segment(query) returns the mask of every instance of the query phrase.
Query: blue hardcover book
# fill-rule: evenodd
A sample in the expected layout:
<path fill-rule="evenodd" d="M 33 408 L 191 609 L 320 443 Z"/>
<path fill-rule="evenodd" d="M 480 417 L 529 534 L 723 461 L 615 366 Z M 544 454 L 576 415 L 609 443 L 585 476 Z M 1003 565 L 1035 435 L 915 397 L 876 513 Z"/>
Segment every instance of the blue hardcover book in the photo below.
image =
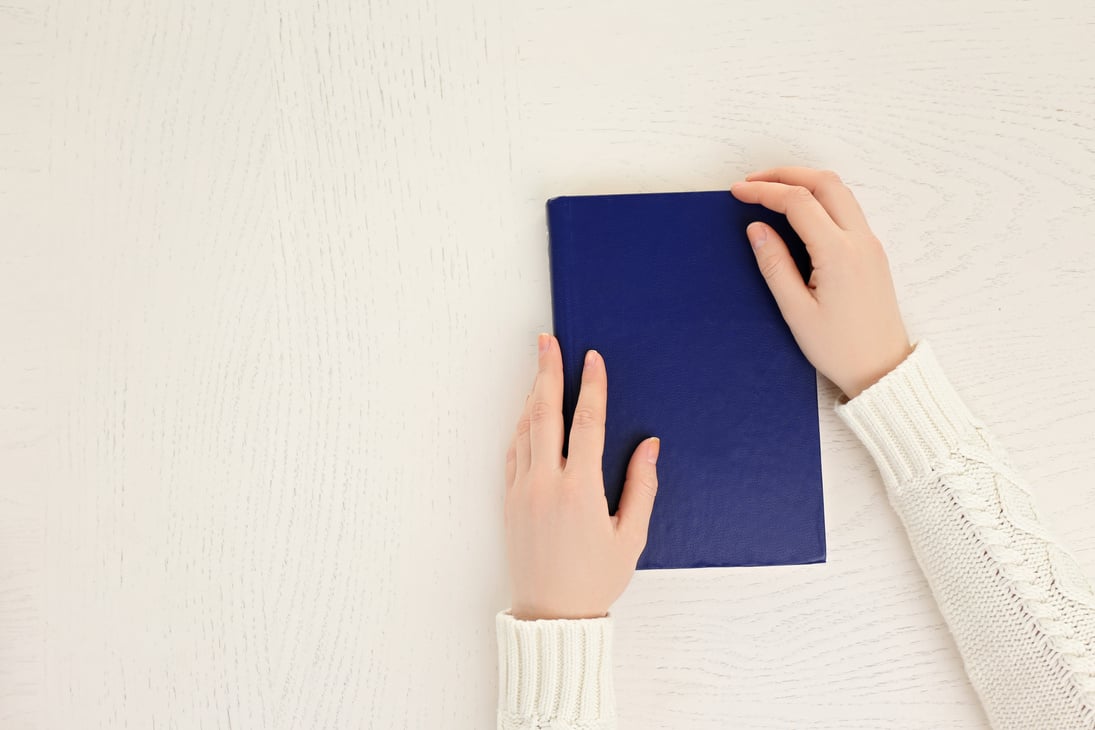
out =
<path fill-rule="evenodd" d="M 826 555 L 815 369 L 801 353 L 759 271 L 744 230 L 755 219 L 771 224 L 788 244 L 806 282 L 812 269 L 804 246 L 784 217 L 717 192 L 558 197 L 547 201 L 554 328 L 562 350 L 565 377 L 564 414 L 568 434 L 577 396 L 584 353 L 593 348 L 603 354 L 609 378 L 604 473 L 608 509 L 615 514 L 630 454 L 645 437 L 660 436 L 659 485 L 646 548 L 637 564 L 640 569 L 823 563 Z"/>

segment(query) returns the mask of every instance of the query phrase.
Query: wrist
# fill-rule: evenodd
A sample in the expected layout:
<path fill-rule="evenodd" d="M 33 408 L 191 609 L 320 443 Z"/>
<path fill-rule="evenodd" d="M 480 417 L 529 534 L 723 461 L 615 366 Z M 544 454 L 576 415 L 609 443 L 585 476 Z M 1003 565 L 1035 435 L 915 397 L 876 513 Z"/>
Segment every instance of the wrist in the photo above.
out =
<path fill-rule="evenodd" d="M 607 616 L 607 611 L 556 608 L 523 604 L 515 601 L 508 613 L 515 619 L 521 621 L 554 620 L 578 620 L 603 618 Z"/>
<path fill-rule="evenodd" d="M 881 380 L 899 366 L 914 351 L 912 346 L 907 340 L 901 345 L 896 347 L 885 357 L 879 359 L 876 364 L 862 372 L 848 382 L 836 384 L 850 401 L 866 390 Z"/>

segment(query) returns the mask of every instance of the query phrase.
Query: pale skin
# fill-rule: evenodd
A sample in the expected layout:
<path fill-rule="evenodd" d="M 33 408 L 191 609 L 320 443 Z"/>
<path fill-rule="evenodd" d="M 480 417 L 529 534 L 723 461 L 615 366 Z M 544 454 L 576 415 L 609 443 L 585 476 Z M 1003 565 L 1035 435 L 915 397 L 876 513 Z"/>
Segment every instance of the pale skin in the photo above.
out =
<path fill-rule="evenodd" d="M 655 437 L 643 441 L 632 455 L 617 515 L 609 516 L 601 471 L 608 383 L 605 360 L 596 352 L 587 353 L 567 458 L 563 459 L 563 377 L 560 347 L 551 335 L 540 334 L 538 344 L 538 372 L 507 452 L 505 522 L 512 591 L 511 613 L 519 620 L 603 618 L 628 584 L 646 542 L 647 529 L 657 489 L 656 463 L 661 442 Z M 730 188 L 735 198 L 783 213 L 807 246 L 814 270 L 805 285 L 784 242 L 772 228 L 757 221 L 746 229 L 760 269 L 802 353 L 851 399 L 898 366 L 912 350 L 899 310 L 885 252 L 852 193 L 835 173 L 800 167 L 779 167 L 751 174 Z"/>

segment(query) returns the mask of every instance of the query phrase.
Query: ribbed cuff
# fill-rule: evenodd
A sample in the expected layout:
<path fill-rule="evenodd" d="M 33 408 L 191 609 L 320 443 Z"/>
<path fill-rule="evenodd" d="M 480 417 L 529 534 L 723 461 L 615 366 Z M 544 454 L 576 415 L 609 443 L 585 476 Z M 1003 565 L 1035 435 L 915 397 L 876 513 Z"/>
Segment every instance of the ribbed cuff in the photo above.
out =
<path fill-rule="evenodd" d="M 615 716 L 615 702 L 612 675 L 612 618 L 606 617 L 597 619 L 520 621 L 514 618 L 506 611 L 496 616 L 499 668 L 499 712 L 516 727 L 551 727 L 553 723 L 568 723 L 583 727 L 609 727 Z"/>
<path fill-rule="evenodd" d="M 969 440 L 983 424 L 970 413 L 944 374 L 927 341 L 921 341 L 907 358 L 891 372 L 850 401 L 843 395 L 835 403 L 835 411 L 860 439 L 874 458 L 888 487 L 895 489 L 901 484 L 926 471 L 931 464 L 951 453 L 959 443 Z"/>

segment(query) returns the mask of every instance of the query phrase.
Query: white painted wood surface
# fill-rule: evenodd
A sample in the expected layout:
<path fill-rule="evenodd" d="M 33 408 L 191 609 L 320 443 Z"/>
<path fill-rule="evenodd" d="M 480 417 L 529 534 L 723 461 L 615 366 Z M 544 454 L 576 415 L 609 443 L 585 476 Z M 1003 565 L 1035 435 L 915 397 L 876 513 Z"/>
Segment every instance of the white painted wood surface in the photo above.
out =
<path fill-rule="evenodd" d="M 1088 2 L 724 2 L 280 1 L 11 0 L 0 6 L 0 714 L 3 728 L 481 728 L 493 725 L 496 682 L 493 613 L 507 604 L 501 521 L 502 452 L 534 367 L 535 333 L 551 325 L 542 201 L 553 194 L 722 188 L 754 167 L 790 161 L 838 169 L 853 186 L 889 251 L 910 332 L 930 339 L 967 402 L 1013 451 L 1053 524 L 1094 573 L 1095 355 L 1095 6 Z M 818 567 L 640 573 L 618 606 L 617 679 L 622 728 L 984 728 L 986 723 L 867 454 L 831 413 L 833 387 L 821 386 L 830 563 Z"/>

